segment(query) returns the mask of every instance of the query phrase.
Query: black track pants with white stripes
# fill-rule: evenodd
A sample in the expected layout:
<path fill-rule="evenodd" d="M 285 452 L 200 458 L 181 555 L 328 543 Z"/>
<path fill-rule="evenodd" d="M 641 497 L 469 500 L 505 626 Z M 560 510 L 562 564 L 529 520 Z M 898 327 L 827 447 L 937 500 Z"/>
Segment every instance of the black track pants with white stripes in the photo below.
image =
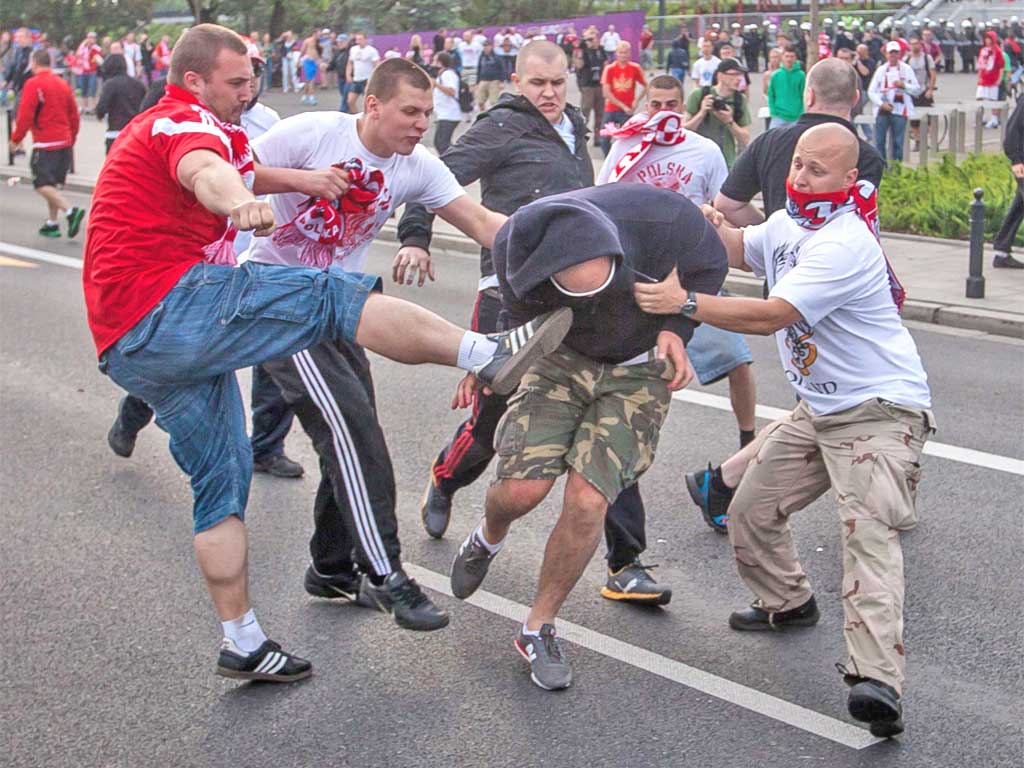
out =
<path fill-rule="evenodd" d="M 393 468 L 377 415 L 368 359 L 360 346 L 341 341 L 326 341 L 287 359 L 264 364 L 309 436 L 320 459 L 322 477 L 314 506 L 315 529 L 309 546 L 314 566 L 321 574 L 335 575 L 351 568 L 353 556 L 363 571 L 383 576 L 400 568 L 400 550 L 395 512 L 396 496 Z"/>

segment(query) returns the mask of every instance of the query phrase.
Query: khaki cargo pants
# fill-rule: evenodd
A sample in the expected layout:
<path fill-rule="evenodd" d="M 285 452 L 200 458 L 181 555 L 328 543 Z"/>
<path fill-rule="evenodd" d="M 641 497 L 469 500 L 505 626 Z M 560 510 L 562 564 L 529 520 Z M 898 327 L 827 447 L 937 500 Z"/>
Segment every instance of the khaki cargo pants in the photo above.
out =
<path fill-rule="evenodd" d="M 932 413 L 873 399 L 845 411 L 816 417 L 802 401 L 790 415 L 768 426 L 755 459 L 750 462 L 729 508 L 729 532 L 741 578 L 758 598 L 755 604 L 769 611 L 784 611 L 808 601 L 813 591 L 798 560 L 788 516 L 806 506 L 833 487 L 843 535 L 843 572 L 842 599 L 845 617 L 844 633 L 849 653 L 848 668 L 851 674 L 876 679 L 902 691 L 905 666 L 903 627 L 904 576 L 899 532 L 916 526 L 915 495 L 921 472 L 918 462 L 925 441 L 935 429 Z"/>

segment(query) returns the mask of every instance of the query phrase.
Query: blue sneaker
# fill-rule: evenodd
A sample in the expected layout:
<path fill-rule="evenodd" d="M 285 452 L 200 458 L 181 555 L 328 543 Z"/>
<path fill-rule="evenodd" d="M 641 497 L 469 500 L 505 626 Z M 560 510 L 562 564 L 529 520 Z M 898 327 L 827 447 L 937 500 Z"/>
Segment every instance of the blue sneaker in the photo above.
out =
<path fill-rule="evenodd" d="M 701 509 L 702 515 L 707 525 L 719 534 L 727 534 L 728 508 L 733 496 L 731 489 L 724 493 L 715 489 L 711 482 L 713 469 L 710 463 L 707 469 L 694 473 L 689 473 L 685 475 L 686 486 L 693 501 Z"/>

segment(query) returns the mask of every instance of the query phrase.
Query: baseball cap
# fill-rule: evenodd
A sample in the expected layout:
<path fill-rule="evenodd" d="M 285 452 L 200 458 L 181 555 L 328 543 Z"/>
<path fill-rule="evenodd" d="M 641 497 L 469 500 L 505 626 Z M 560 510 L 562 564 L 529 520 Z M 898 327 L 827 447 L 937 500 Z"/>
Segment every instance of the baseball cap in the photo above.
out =
<path fill-rule="evenodd" d="M 723 73 L 738 72 L 742 73 L 748 71 L 736 58 L 725 58 L 720 63 L 717 68 L 716 72 L 720 74 Z"/>
<path fill-rule="evenodd" d="M 901 51 L 901 47 L 897 41 L 891 41 L 885 45 L 885 49 L 886 53 L 894 51 L 899 52 Z"/>

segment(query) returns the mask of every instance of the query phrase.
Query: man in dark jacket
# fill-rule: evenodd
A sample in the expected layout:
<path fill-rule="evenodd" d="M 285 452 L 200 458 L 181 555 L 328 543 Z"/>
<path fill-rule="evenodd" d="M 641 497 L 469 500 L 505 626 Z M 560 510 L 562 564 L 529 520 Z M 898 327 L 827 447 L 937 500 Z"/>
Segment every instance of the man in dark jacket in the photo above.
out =
<path fill-rule="evenodd" d="M 1007 124 L 1002 148 L 1012 164 L 1012 171 L 1017 183 L 1017 190 L 1010 207 L 1007 211 L 999 231 L 993 243 L 996 253 L 993 260 L 993 267 L 1019 269 L 1024 268 L 1024 263 L 1014 258 L 1011 254 L 1012 246 L 1024 216 L 1024 186 L 1024 122 L 1023 99 L 1017 104 Z"/>
<path fill-rule="evenodd" d="M 492 40 L 486 40 L 483 45 L 483 49 L 478 61 L 476 98 L 479 111 L 483 112 L 489 105 L 494 106 L 500 98 L 504 84 L 504 65 L 499 56 L 495 52 Z"/>
<path fill-rule="evenodd" d="M 593 114 L 593 133 L 596 143 L 604 111 L 604 101 L 601 77 L 606 60 L 604 52 L 600 47 L 596 30 L 590 30 L 584 34 L 583 45 L 574 51 L 573 64 L 580 93 L 580 104 L 585 125 L 590 123 Z"/>
<path fill-rule="evenodd" d="M 475 124 L 441 158 L 464 186 L 480 179 L 483 206 L 510 215 L 524 205 L 549 195 L 592 186 L 595 177 L 587 147 L 588 131 L 579 110 L 565 103 L 565 75 L 561 50 L 552 43 L 535 41 L 524 47 L 518 61 L 517 84 L 523 96 L 504 95 L 495 107 L 479 116 Z M 483 473 L 494 454 L 494 432 L 505 410 L 507 398 L 478 395 L 472 413 L 434 461 L 420 511 L 428 534 L 440 539 L 449 525 L 453 494 L 474 482 Z M 609 583 L 601 593 L 613 600 L 665 604 L 671 599 L 671 590 L 656 583 L 637 561 L 645 547 L 644 510 L 638 489 L 631 487 L 612 507 L 607 520 Z M 420 270 L 421 278 L 432 270 L 429 253 L 431 217 L 423 207 L 408 206 L 399 225 L 399 238 L 403 246 L 396 258 L 395 279 L 403 279 L 409 266 Z M 490 251 L 481 250 L 481 278 L 473 316 L 473 328 L 483 333 L 497 331 L 501 300 Z"/>
<path fill-rule="evenodd" d="M 146 88 L 140 81 L 127 75 L 127 62 L 122 54 L 113 54 L 104 59 L 104 81 L 96 108 L 97 119 L 107 118 L 107 130 L 105 138 L 106 152 L 109 153 L 111 146 L 119 133 L 140 110 L 141 103 L 146 93 Z"/>
<path fill-rule="evenodd" d="M 552 196 L 524 206 L 504 224 L 494 241 L 494 264 L 501 290 L 503 311 L 512 323 L 565 305 L 573 308 L 573 322 L 559 350 L 528 369 L 498 428 L 496 481 L 488 488 L 484 518 L 462 545 L 451 567 L 452 594 L 461 599 L 471 596 L 483 581 L 512 524 L 543 501 L 560 475 L 568 473 L 562 513 L 546 545 L 535 601 L 515 640 L 518 651 L 530 662 L 532 681 L 549 691 L 570 686 L 573 671 L 555 636 L 555 617 L 595 551 L 609 506 L 651 466 L 673 391 L 683 388 L 693 375 L 684 350 L 695 325 L 681 314 L 657 315 L 643 312 L 632 294 L 637 281 L 679 280 L 684 288 L 717 294 L 728 270 L 724 246 L 695 204 L 672 191 L 636 184 L 602 186 Z M 455 400 L 468 406 L 473 378 L 465 378 Z"/>

